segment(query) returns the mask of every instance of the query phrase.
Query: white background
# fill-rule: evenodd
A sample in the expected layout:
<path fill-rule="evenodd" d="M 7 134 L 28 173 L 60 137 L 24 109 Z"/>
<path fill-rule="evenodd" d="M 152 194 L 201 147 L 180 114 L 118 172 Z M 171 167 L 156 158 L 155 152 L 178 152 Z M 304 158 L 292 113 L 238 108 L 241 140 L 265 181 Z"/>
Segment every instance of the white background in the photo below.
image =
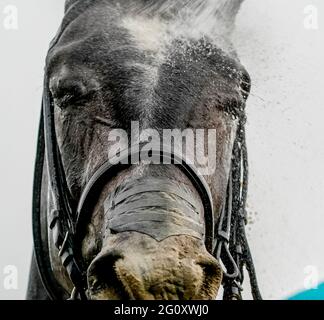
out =
<path fill-rule="evenodd" d="M 248 139 L 251 173 L 249 204 L 250 222 L 248 232 L 264 297 L 270 299 L 283 299 L 303 288 L 307 275 L 307 266 L 312 266 L 318 274 L 319 280 L 324 280 L 324 209 L 324 149 L 323 118 L 324 84 L 322 78 L 324 67 L 324 19 L 324 4 L 322 0 L 246 0 L 238 18 L 234 41 L 242 61 L 250 73 L 253 83 L 253 87 L 248 106 Z M 31 218 L 32 177 L 42 86 L 42 80 L 44 61 L 49 42 L 56 32 L 63 14 L 63 0 L 0 0 L 0 207 L 0 299 L 24 299 L 32 245 Z M 19 30 L 6 30 L 3 25 L 5 6 L 12 4 L 18 7 Z M 304 26 L 304 7 L 313 4 L 318 8 L 319 20 L 319 30 L 307 30 Z M 5 290 L 3 283 L 5 279 L 4 268 L 8 265 L 15 265 L 18 269 L 18 290 Z"/>

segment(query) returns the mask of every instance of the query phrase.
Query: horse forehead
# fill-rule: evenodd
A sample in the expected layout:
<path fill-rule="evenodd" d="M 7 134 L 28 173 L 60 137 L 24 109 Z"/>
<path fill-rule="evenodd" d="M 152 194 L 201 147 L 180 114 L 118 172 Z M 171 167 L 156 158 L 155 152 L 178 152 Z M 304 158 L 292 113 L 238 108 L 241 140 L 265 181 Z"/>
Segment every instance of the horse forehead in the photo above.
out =
<path fill-rule="evenodd" d="M 214 39 L 194 37 L 191 33 L 177 27 L 177 21 L 166 21 L 160 17 L 131 14 L 115 14 L 109 20 L 109 10 L 102 10 L 98 13 L 91 10 L 72 22 L 62 36 L 56 48 L 49 56 L 50 65 L 60 66 L 63 62 L 74 69 L 78 65 L 79 70 L 84 66 L 106 75 L 108 69 L 115 74 L 117 69 L 123 69 L 128 70 L 130 75 L 140 70 L 147 76 L 151 84 L 156 84 L 160 67 L 166 64 L 177 64 L 179 68 L 191 70 L 190 65 L 199 65 L 200 71 L 200 78 L 204 75 L 211 76 L 210 70 L 214 70 L 214 76 L 220 77 L 217 65 L 222 61 L 226 66 L 227 62 L 227 53 L 218 50 L 218 46 Z M 164 69 L 164 75 L 167 69 L 171 73 L 171 68 Z M 100 68 L 95 67 L 99 64 Z"/>
<path fill-rule="evenodd" d="M 134 54 L 141 52 L 145 54 L 150 53 L 156 54 L 155 58 L 162 58 L 170 52 L 174 52 L 174 43 L 179 40 L 185 44 L 181 48 L 195 46 L 202 38 L 210 48 L 221 47 L 225 52 L 228 45 L 228 41 L 222 37 L 209 33 L 208 30 L 189 27 L 188 23 L 193 23 L 196 21 L 184 20 L 178 16 L 170 19 L 166 19 L 157 14 L 151 15 L 142 14 L 131 10 L 124 11 L 115 5 L 99 5 L 97 2 L 93 7 L 82 14 L 74 21 L 69 26 L 62 36 L 60 42 L 69 44 L 69 42 L 81 44 L 83 42 L 89 44 L 93 50 L 99 49 L 99 53 L 108 53 L 118 47 L 124 47 L 129 51 L 138 51 Z M 81 54 L 88 54 L 87 50 L 78 50 Z M 188 51 L 181 52 L 192 53 L 196 50 Z M 69 35 L 65 38 L 66 33 Z"/>
<path fill-rule="evenodd" d="M 207 53 L 210 55 L 215 53 L 215 49 L 221 46 L 225 54 L 230 46 L 229 42 L 225 38 L 217 36 L 213 37 L 206 33 L 196 32 L 195 29 L 188 29 L 186 24 L 182 24 L 181 19 L 167 20 L 162 19 L 158 16 L 151 17 L 140 15 L 131 15 L 121 18 L 120 26 L 127 31 L 127 33 L 138 49 L 149 52 L 157 53 L 161 53 L 160 57 L 174 51 L 175 49 L 174 44 L 178 42 L 182 43 L 180 54 L 197 52 L 197 47 L 210 50 L 200 50 L 200 54 Z"/>
<path fill-rule="evenodd" d="M 157 18 L 149 18 L 129 16 L 121 19 L 121 26 L 125 28 L 128 32 L 131 38 L 135 43 L 139 49 L 156 52 L 162 50 L 166 43 L 171 38 L 167 31 L 167 26 L 164 22 Z"/>
<path fill-rule="evenodd" d="M 177 39 L 186 40 L 188 44 L 193 45 L 195 41 L 199 41 L 202 37 L 209 40 L 211 46 L 220 47 L 224 50 L 231 46 L 225 37 L 218 35 L 217 20 L 214 18 L 206 23 L 206 19 L 211 15 L 209 7 L 202 6 L 203 10 L 199 10 L 198 14 L 193 14 L 195 6 L 189 10 L 187 5 L 180 5 L 186 3 L 191 3 L 191 0 L 184 0 L 172 2 L 162 0 L 154 2 L 135 1 L 130 4 L 123 2 L 94 1 L 90 8 L 81 14 L 72 24 L 74 28 L 73 36 L 93 36 L 95 31 L 101 39 L 107 38 L 103 41 L 94 43 L 94 48 L 104 50 L 106 46 L 109 51 L 109 45 L 116 46 L 119 42 L 124 45 L 126 41 L 133 45 L 140 51 L 152 53 L 166 53 Z M 176 12 L 166 18 L 162 13 L 165 7 Z M 206 17 L 206 9 L 209 13 Z M 158 55 L 157 58 L 162 56 Z"/>

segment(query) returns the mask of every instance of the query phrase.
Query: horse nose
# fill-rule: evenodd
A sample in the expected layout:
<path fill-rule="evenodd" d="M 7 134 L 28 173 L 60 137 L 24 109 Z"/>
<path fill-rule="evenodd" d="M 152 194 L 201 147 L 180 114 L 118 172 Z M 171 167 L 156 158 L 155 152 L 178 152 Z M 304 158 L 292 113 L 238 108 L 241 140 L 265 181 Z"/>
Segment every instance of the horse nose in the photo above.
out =
<path fill-rule="evenodd" d="M 207 252 L 202 241 L 192 237 L 183 235 L 171 237 L 159 242 L 147 235 L 132 232 L 126 235 L 118 234 L 110 238 L 101 251 L 88 268 L 88 295 L 91 300 L 167 300 L 210 299 L 215 298 L 222 279 L 222 271 L 219 262 Z"/>
<path fill-rule="evenodd" d="M 99 300 L 100 298 L 100 292 L 103 291 L 112 293 L 109 299 L 129 299 L 126 293 L 122 289 L 123 287 L 116 273 L 116 265 L 117 261 L 123 259 L 123 255 L 116 250 L 110 250 L 103 253 L 101 253 L 93 260 L 88 269 L 88 287 L 91 293 L 96 295 Z"/>

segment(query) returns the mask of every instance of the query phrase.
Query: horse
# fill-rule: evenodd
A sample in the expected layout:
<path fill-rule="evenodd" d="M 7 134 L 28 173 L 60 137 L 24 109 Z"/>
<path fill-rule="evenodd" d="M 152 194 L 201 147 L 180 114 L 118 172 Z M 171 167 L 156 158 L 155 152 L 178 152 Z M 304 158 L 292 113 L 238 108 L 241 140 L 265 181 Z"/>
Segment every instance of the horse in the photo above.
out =
<path fill-rule="evenodd" d="M 244 0 L 175 0 L 68 0 L 65 5 L 65 14 L 60 28 L 49 49 L 46 60 L 43 97 L 34 176 L 33 207 L 33 224 L 34 246 L 26 299 L 137 300 L 191 300 L 198 299 L 211 300 L 216 298 L 221 285 L 224 289 L 224 300 L 242 300 L 243 268 L 248 270 L 254 300 L 261 298 L 252 258 L 245 233 L 248 166 L 245 132 L 245 107 L 252 83 L 230 40 L 236 16 Z M 216 147 L 208 151 L 216 163 L 203 174 L 197 157 L 188 158 L 181 156 L 183 132 L 189 133 L 196 153 L 204 154 L 205 147 L 216 143 Z M 165 132 L 180 132 L 180 147 L 161 148 L 165 143 L 158 144 Z M 197 135 L 207 129 L 210 135 Z"/>

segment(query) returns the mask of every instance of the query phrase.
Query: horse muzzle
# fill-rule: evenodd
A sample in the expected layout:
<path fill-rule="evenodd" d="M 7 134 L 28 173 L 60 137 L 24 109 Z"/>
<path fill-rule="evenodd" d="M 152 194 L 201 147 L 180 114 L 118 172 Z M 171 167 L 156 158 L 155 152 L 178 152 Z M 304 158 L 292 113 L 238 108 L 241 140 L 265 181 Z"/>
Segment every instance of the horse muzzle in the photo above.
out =
<path fill-rule="evenodd" d="M 222 280 L 222 270 L 218 261 L 207 252 L 203 242 L 191 236 L 181 235 L 169 237 L 160 242 L 150 236 L 137 232 L 125 232 L 111 236 L 103 249 L 91 264 L 88 270 L 88 299 L 99 300 L 169 300 L 215 299 Z"/>

